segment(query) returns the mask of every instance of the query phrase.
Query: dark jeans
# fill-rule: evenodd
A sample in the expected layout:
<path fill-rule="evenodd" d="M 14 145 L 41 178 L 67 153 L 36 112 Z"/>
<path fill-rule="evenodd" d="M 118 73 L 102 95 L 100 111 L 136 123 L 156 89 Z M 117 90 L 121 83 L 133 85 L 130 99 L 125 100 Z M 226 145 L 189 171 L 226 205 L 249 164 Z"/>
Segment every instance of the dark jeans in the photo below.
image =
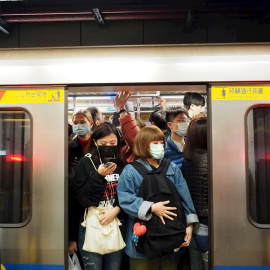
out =
<path fill-rule="evenodd" d="M 178 260 L 178 259 L 174 261 L 166 261 L 164 257 L 160 257 L 145 259 L 141 259 L 131 258 L 130 256 L 130 270 L 177 270 Z"/>
<path fill-rule="evenodd" d="M 103 255 L 91 252 L 88 252 L 82 249 L 84 243 L 85 235 L 85 228 L 81 226 L 80 225 L 79 236 L 79 248 L 83 262 L 84 268 L 84 270 L 120 270 L 121 266 L 122 258 L 123 254 L 123 250 Z"/>
<path fill-rule="evenodd" d="M 194 229 L 193 235 L 194 239 L 199 250 L 203 253 L 207 252 L 208 250 L 208 226 L 207 226 L 203 224 L 199 224 L 199 229 L 198 227 L 195 231 Z"/>
<path fill-rule="evenodd" d="M 208 269 L 204 269 L 204 263 L 202 259 L 202 254 L 200 250 L 198 248 L 195 242 L 193 236 L 190 244 L 188 248 L 190 263 L 190 269 L 193 270 L 206 270 Z"/>

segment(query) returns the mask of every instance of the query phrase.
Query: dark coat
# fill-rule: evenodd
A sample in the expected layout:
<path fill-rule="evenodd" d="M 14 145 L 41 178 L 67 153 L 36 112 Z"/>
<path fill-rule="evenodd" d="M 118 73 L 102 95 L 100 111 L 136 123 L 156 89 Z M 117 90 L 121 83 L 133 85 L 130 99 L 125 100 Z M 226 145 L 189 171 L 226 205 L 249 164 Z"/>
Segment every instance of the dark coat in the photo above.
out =
<path fill-rule="evenodd" d="M 126 163 L 118 163 L 117 167 L 112 176 L 117 176 L 113 182 L 113 184 L 111 184 L 106 180 L 104 176 L 100 175 L 95 168 L 99 169 L 98 168 L 100 164 L 94 164 L 89 157 L 85 156 L 80 160 L 78 165 L 74 176 L 72 180 L 71 185 L 72 194 L 75 199 L 75 204 L 71 207 L 72 211 L 71 216 L 72 214 L 73 223 L 77 225 L 77 230 L 79 227 L 79 225 L 83 218 L 85 208 L 93 206 L 98 206 L 100 201 L 105 200 L 104 195 L 105 191 L 108 186 L 110 191 L 112 187 L 115 191 L 115 192 L 112 196 L 113 196 L 115 200 L 113 206 L 119 206 L 118 197 L 116 196 L 116 188 L 118 180 L 117 178 L 119 177 Z M 73 232 L 73 238 L 78 235 L 78 230 Z M 118 218 L 122 219 L 122 215 Z M 109 196 L 111 199 L 111 195 Z"/>
<path fill-rule="evenodd" d="M 68 176 L 69 182 L 70 184 L 74 176 L 76 169 L 77 166 L 80 160 L 85 154 L 79 141 L 78 137 L 76 137 L 68 143 Z"/>
<path fill-rule="evenodd" d="M 81 158 L 85 155 L 81 145 L 79 141 L 78 137 L 76 137 L 68 143 L 68 184 L 69 182 L 68 189 L 68 214 L 69 240 L 73 241 L 77 241 L 79 226 L 78 222 L 84 210 L 80 208 L 79 208 L 79 204 L 75 199 L 71 191 L 71 186 L 72 180 L 75 174 L 77 166 Z"/>
<path fill-rule="evenodd" d="M 95 164 L 95 167 L 89 157 L 85 156 L 80 161 L 73 179 L 71 186 L 73 193 L 76 199 L 84 209 L 93 206 L 98 206 L 100 201 L 102 201 L 107 184 L 107 181 L 104 176 L 100 175 L 95 168 L 96 166 L 97 170 L 100 164 Z M 120 174 L 123 170 L 125 163 L 121 164 L 117 164 L 117 167 L 113 174 Z M 117 196 L 115 201 L 114 206 L 119 206 Z"/>
<path fill-rule="evenodd" d="M 190 159 L 184 159 L 181 170 L 185 179 L 186 179 L 191 195 L 197 214 L 201 220 L 201 218 L 208 217 L 208 179 L 207 156 L 207 150 L 201 149 L 195 151 Z"/>

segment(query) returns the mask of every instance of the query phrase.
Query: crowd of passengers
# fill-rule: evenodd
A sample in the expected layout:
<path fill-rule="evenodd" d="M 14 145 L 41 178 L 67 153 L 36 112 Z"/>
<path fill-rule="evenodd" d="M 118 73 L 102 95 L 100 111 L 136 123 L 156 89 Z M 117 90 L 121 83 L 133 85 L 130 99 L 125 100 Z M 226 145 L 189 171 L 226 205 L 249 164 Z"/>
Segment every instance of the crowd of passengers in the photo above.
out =
<path fill-rule="evenodd" d="M 197 93 L 189 92 L 184 95 L 184 107 L 167 108 L 165 99 L 160 98 L 160 108 L 152 112 L 149 119 L 150 125 L 135 120 L 132 104 L 129 100 L 130 92 L 121 92 L 114 99 L 115 112 L 112 121 L 106 122 L 100 111 L 93 107 L 78 111 L 72 117 L 72 126 L 73 135 L 69 142 L 69 255 L 77 254 L 81 262 L 81 268 L 85 270 L 117 270 L 121 269 L 140 270 L 154 269 L 167 270 L 187 269 L 196 270 L 208 269 L 208 182 L 207 159 L 207 118 L 202 112 L 205 105 L 204 97 Z M 166 174 L 175 186 L 181 199 L 186 218 L 186 229 L 184 241 L 178 251 L 165 256 L 149 257 L 144 253 L 137 252 L 132 238 L 134 221 L 139 219 L 143 222 L 149 220 L 156 214 L 165 225 L 167 220 L 172 220 L 176 215 L 173 207 L 168 206 L 168 201 L 154 202 L 144 200 L 137 195 L 144 177 L 129 163 L 137 162 L 143 165 L 147 171 L 157 170 L 164 158 L 170 160 Z M 122 224 L 120 228 L 125 244 L 125 248 L 111 253 L 101 254 L 84 250 L 86 229 L 82 224 L 85 218 L 85 209 L 95 206 L 104 209 L 99 221 L 104 227 L 118 217 Z M 107 158 L 113 158 L 113 162 L 106 162 Z M 113 207 L 106 208 L 107 203 Z"/>

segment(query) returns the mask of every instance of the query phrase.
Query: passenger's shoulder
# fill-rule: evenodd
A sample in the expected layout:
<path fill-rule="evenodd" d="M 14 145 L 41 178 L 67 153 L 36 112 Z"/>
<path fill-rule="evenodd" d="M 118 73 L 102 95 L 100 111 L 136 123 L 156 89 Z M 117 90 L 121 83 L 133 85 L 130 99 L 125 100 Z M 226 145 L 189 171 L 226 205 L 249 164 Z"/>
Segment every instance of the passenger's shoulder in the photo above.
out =
<path fill-rule="evenodd" d="M 174 169 L 174 171 L 179 169 L 180 168 L 176 165 L 178 164 L 175 164 L 175 163 L 171 161 L 169 166 L 170 166 L 173 171 Z"/>
<path fill-rule="evenodd" d="M 126 170 L 133 170 L 134 169 L 134 165 L 133 167 L 131 163 L 127 163 L 124 168 Z"/>
<path fill-rule="evenodd" d="M 75 138 L 68 142 L 68 146 L 69 148 L 73 148 L 78 146 L 78 139 L 76 136 Z"/>
<path fill-rule="evenodd" d="M 131 163 L 128 163 L 124 168 L 122 172 L 122 175 L 124 172 L 124 175 L 131 176 L 135 174 L 133 173 L 137 170 L 132 165 Z"/>
<path fill-rule="evenodd" d="M 193 156 L 193 160 L 199 162 L 199 163 L 201 162 L 205 162 L 206 159 L 207 161 L 207 150 L 201 149 L 197 149 L 199 150 L 196 150 Z"/>
<path fill-rule="evenodd" d="M 79 163 L 85 165 L 83 166 L 88 166 L 88 168 L 90 164 L 90 167 L 93 167 L 92 163 L 89 157 L 87 156 L 83 156 L 79 161 Z"/>

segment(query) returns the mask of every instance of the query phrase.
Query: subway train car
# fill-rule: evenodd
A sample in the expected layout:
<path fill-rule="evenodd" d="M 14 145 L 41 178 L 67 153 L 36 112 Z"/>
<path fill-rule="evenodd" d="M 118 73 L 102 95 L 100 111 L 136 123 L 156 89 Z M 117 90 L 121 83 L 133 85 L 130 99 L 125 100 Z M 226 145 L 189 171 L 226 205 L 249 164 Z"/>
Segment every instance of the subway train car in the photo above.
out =
<path fill-rule="evenodd" d="M 169 104 L 177 101 L 181 102 L 181 96 L 187 91 L 199 92 L 207 98 L 209 172 L 210 253 L 210 269 L 219 270 L 270 269 L 270 68 L 270 45 L 264 44 L 243 45 L 149 46 L 29 49 L 20 49 L 0 50 L 0 223 L 0 260 L 1 270 L 37 270 L 41 269 L 52 270 L 68 269 L 67 256 L 67 152 L 68 143 L 67 130 L 68 119 L 72 112 L 80 107 L 94 105 L 104 107 L 104 114 L 108 117 L 113 112 L 112 101 L 118 91 L 131 91 L 133 100 L 138 116 L 147 115 L 147 107 L 152 109 L 155 105 L 155 96 L 166 96 Z"/>

